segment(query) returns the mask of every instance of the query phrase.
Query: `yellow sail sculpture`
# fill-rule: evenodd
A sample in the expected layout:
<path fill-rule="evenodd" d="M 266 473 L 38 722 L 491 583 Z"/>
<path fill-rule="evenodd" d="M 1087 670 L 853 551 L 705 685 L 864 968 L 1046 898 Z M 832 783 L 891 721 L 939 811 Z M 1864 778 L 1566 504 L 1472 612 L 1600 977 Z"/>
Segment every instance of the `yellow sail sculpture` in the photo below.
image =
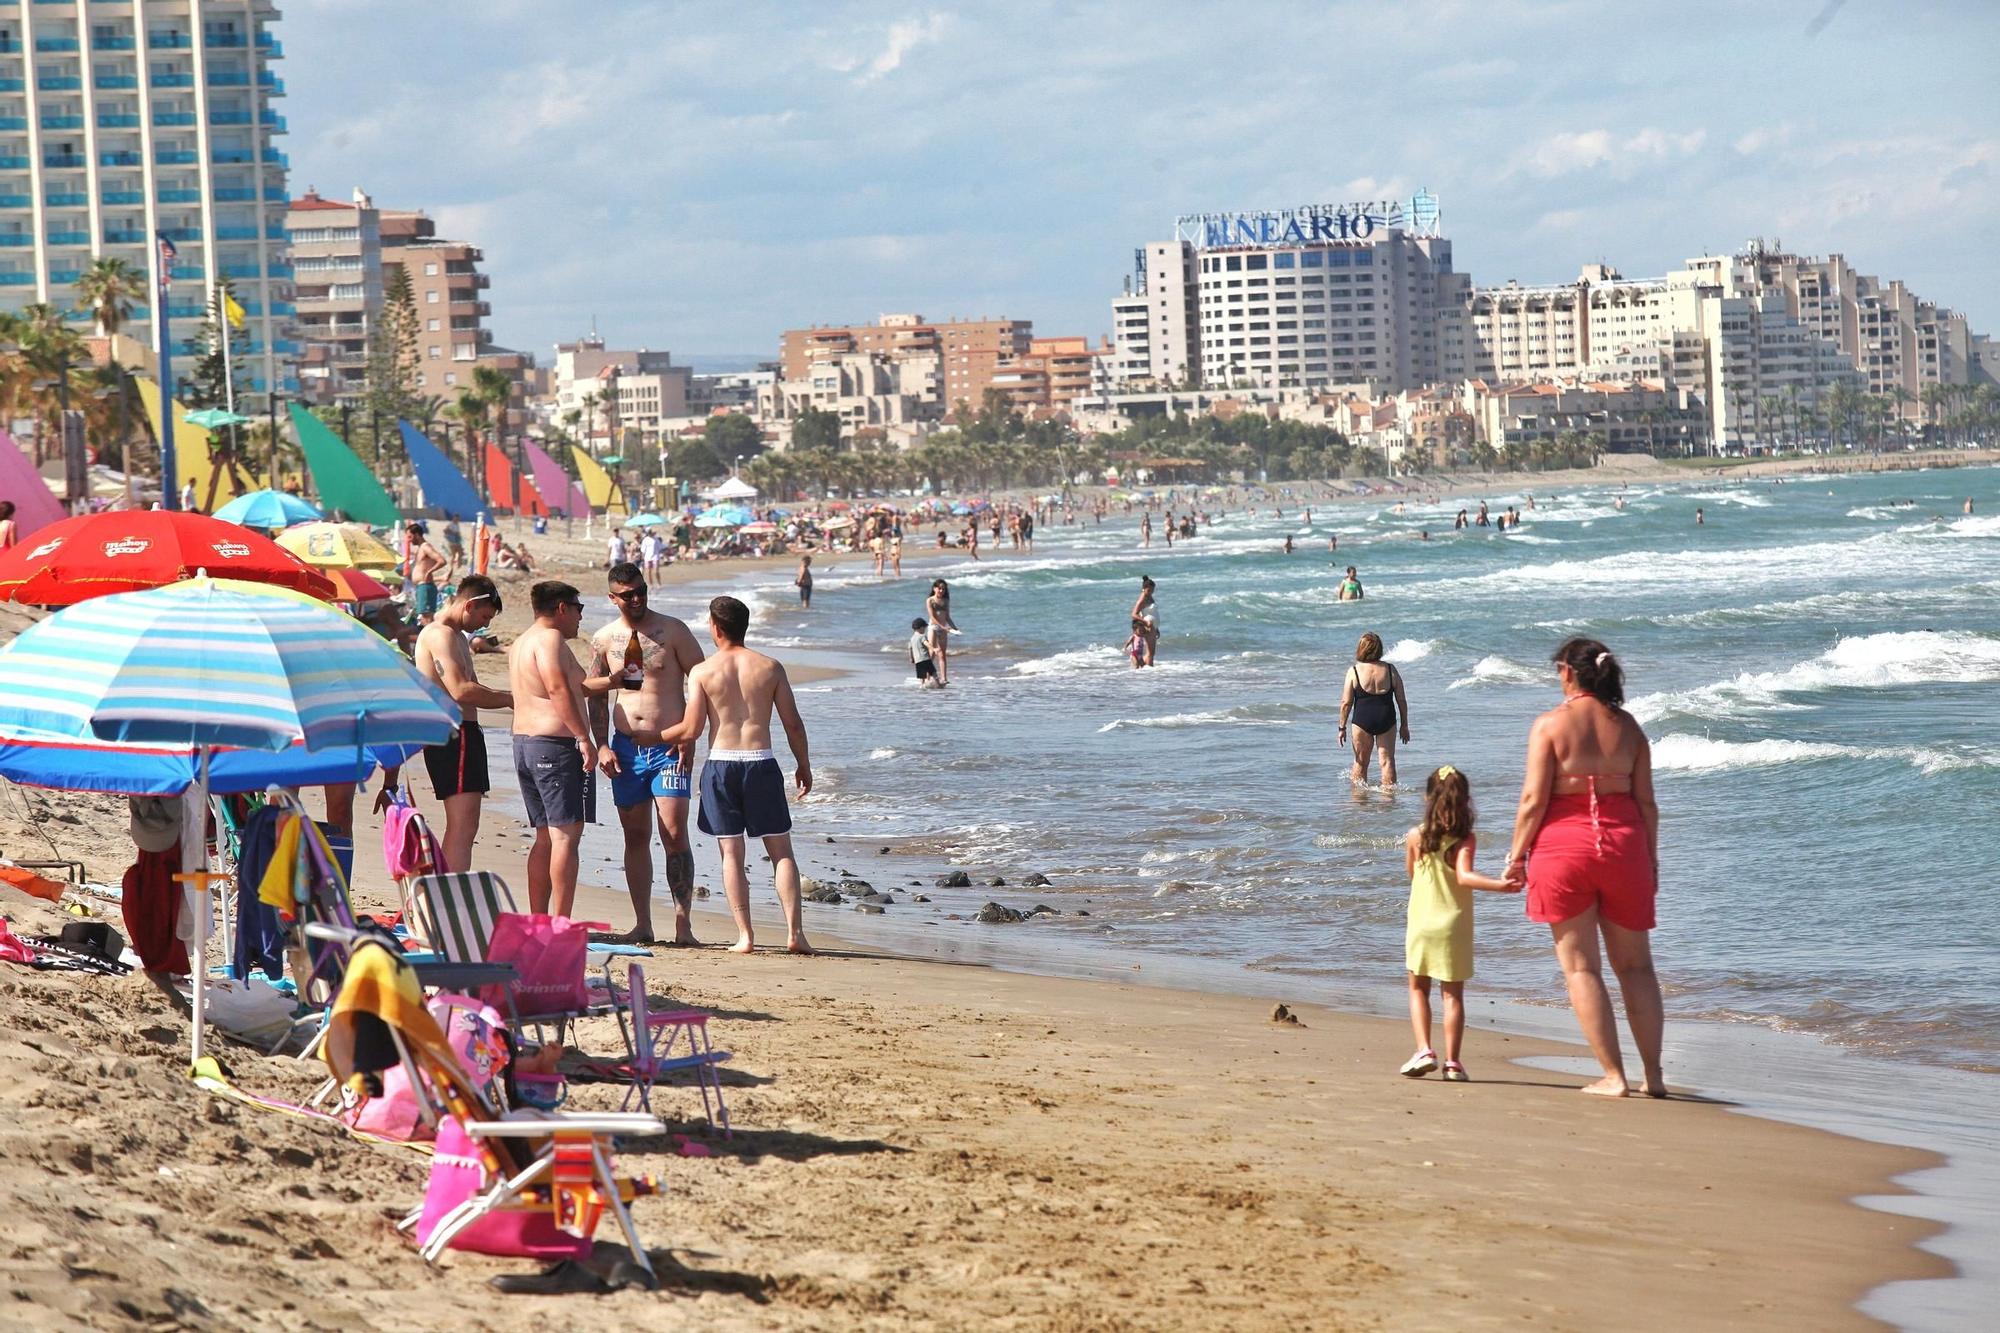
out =
<path fill-rule="evenodd" d="M 175 424 L 176 476 L 169 487 L 176 492 L 190 480 L 194 483 L 197 506 L 211 511 L 248 490 L 257 489 L 261 483 L 246 473 L 244 485 L 239 486 L 224 467 L 214 479 L 213 500 L 210 495 L 211 478 L 220 466 L 214 457 L 210 432 L 186 421 L 186 409 L 177 402 L 172 405 Z M 162 438 L 159 388 L 151 378 L 135 376 L 143 404 L 156 438 Z"/>
<path fill-rule="evenodd" d="M 579 446 L 572 445 L 572 452 L 586 499 L 593 508 L 609 511 L 615 507 L 619 512 L 628 512 L 623 492 L 610 473 Z"/>

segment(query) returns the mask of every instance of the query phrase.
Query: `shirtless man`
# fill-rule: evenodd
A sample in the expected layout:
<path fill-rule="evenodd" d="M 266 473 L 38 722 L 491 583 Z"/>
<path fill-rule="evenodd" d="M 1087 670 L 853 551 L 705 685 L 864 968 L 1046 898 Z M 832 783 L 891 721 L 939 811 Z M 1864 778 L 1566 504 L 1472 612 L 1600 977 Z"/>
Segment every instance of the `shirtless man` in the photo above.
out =
<path fill-rule="evenodd" d="M 513 708 L 513 749 L 521 796 L 535 834 L 527 865 L 530 911 L 568 917 L 572 906 L 578 876 L 580 835 L 584 816 L 584 785 L 596 767 L 597 754 L 586 719 L 582 687 L 584 672 L 566 643 L 580 632 L 584 604 L 577 590 L 564 582 L 544 581 L 529 590 L 535 620 L 509 650 L 509 671 Z"/>
<path fill-rule="evenodd" d="M 590 725 L 602 771 L 609 775 L 624 838 L 624 866 L 635 917 L 633 929 L 618 942 L 655 943 L 651 913 L 653 876 L 652 842 L 655 823 L 665 852 L 666 876 L 675 906 L 675 945 L 695 945 L 690 916 L 694 885 L 694 864 L 687 822 L 694 744 L 639 747 L 630 736 L 635 727 L 655 731 L 678 723 L 683 715 L 686 672 L 703 660 L 703 651 L 683 621 L 648 608 L 648 588 L 641 570 L 629 562 L 608 570 L 609 593 L 620 609 L 620 617 L 593 635 L 587 694 Z M 626 670 L 628 647 L 636 634 L 640 647 L 640 676 L 631 681 Z"/>
<path fill-rule="evenodd" d="M 409 531 L 410 550 L 408 577 L 412 586 L 413 608 L 421 623 L 430 624 L 439 610 L 439 588 L 436 577 L 447 567 L 447 558 L 427 542 L 425 527 L 420 523 L 411 523 Z"/>
<path fill-rule="evenodd" d="M 754 947 L 746 864 L 747 838 L 761 838 L 775 871 L 776 888 L 787 926 L 790 952 L 813 952 L 803 931 L 799 872 L 790 837 L 791 822 L 781 771 L 771 749 L 770 719 L 775 708 L 796 762 L 795 786 L 801 798 L 812 790 L 805 728 L 782 664 L 744 647 L 750 612 L 742 601 L 723 595 L 710 602 L 710 630 L 717 652 L 690 672 L 687 710 L 677 726 L 662 732 L 634 731 L 635 742 L 675 745 L 692 743 L 707 727 L 710 747 L 703 769 L 699 827 L 718 840 L 727 899 L 740 936 L 730 950 L 748 954 Z"/>
<path fill-rule="evenodd" d="M 424 676 L 439 685 L 462 709 L 462 725 L 449 741 L 424 748 L 424 763 L 446 814 L 442 845 L 447 870 L 468 871 L 480 820 L 482 798 L 490 789 L 487 749 L 478 714 L 480 708 L 512 708 L 512 694 L 480 684 L 475 677 L 469 634 L 487 627 L 502 608 L 500 594 L 489 576 L 467 573 L 434 621 L 420 632 L 415 647 L 415 666 Z"/>

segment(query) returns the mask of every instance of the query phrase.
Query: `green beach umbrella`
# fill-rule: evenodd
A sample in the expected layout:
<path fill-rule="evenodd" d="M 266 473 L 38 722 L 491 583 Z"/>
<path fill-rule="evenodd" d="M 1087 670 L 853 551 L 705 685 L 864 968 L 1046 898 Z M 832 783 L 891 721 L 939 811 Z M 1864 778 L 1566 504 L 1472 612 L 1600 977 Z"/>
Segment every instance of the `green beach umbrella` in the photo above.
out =
<path fill-rule="evenodd" d="M 214 430 L 229 426 L 250 424 L 253 419 L 227 410 L 215 408 L 208 408 L 186 413 L 185 421 L 207 430 Z"/>

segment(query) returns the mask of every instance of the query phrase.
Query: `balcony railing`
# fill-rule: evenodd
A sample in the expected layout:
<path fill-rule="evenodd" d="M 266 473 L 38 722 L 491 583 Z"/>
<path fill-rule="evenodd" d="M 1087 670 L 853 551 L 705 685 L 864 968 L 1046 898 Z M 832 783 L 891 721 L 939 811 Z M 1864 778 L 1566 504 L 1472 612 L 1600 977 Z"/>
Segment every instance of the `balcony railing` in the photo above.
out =
<path fill-rule="evenodd" d="M 0 130 L 27 130 L 28 122 L 25 116 L 0 116 Z"/>
<path fill-rule="evenodd" d="M 14 77 L 0 77 L 0 92 L 20 92 L 25 91 L 25 79 Z"/>
<path fill-rule="evenodd" d="M 32 196 L 25 194 L 9 194 L 0 196 L 0 208 L 28 208 L 32 206 Z"/>
<path fill-rule="evenodd" d="M 198 203 L 202 200 L 200 190 L 191 188 L 160 188 L 157 193 L 158 201 L 162 203 Z"/>
<path fill-rule="evenodd" d="M 104 190 L 101 195 L 102 202 L 107 205 L 137 205 L 145 203 L 143 191 L 134 190 Z"/>
<path fill-rule="evenodd" d="M 36 85 L 39 91 L 76 91 L 82 88 L 81 76 L 63 76 L 42 76 L 37 78 Z"/>
<path fill-rule="evenodd" d="M 258 120 L 260 124 L 270 127 L 271 132 L 275 134 L 283 134 L 288 133 L 288 125 L 285 117 L 281 114 L 267 109 L 258 114 Z"/>
<path fill-rule="evenodd" d="M 81 115 L 63 114 L 46 114 L 40 117 L 39 126 L 44 129 L 81 129 L 84 125 L 84 119 Z"/>
<path fill-rule="evenodd" d="M 34 237 L 28 234 L 20 233 L 0 233 L 0 246 L 30 246 L 34 244 Z"/>
<path fill-rule="evenodd" d="M 254 119 L 251 113 L 246 111 L 218 110 L 212 109 L 209 114 L 210 125 L 225 126 L 246 126 L 252 124 Z"/>
<path fill-rule="evenodd" d="M 94 38 L 92 42 L 92 49 L 98 51 L 131 51 L 136 49 L 137 43 L 135 37 L 119 35 Z"/>
<path fill-rule="evenodd" d="M 87 231 L 65 230 L 52 230 L 47 233 L 47 240 L 50 245 L 87 245 L 91 239 Z"/>
<path fill-rule="evenodd" d="M 216 201 L 231 202 L 246 202 L 255 201 L 258 197 L 258 191 L 252 187 L 227 187 L 215 189 L 212 196 Z"/>
<path fill-rule="evenodd" d="M 193 43 L 189 34 L 175 31 L 157 31 L 148 33 L 148 47 L 154 49 L 191 49 Z"/>
<path fill-rule="evenodd" d="M 182 149 L 174 150 L 156 150 L 154 159 L 157 164 L 166 165 L 188 165 L 199 164 L 199 155 L 196 151 Z"/>
<path fill-rule="evenodd" d="M 210 70 L 206 79 L 210 87 L 248 87 L 251 81 L 249 71 L 235 70 Z"/>
<path fill-rule="evenodd" d="M 96 122 L 99 128 L 139 128 L 142 123 L 141 117 L 134 113 L 99 113 Z"/>
<path fill-rule="evenodd" d="M 45 202 L 48 207 L 74 207 L 87 206 L 89 201 L 87 194 L 73 191 L 53 192 L 45 194 Z"/>
<path fill-rule="evenodd" d="M 116 167 L 138 167 L 143 165 L 144 159 L 141 153 L 131 150 L 114 150 L 99 153 L 98 158 L 99 166 Z"/>
<path fill-rule="evenodd" d="M 28 169 L 31 164 L 30 159 L 24 156 L 15 155 L 0 156 L 0 170 L 21 170 Z"/>
<path fill-rule="evenodd" d="M 88 159 L 81 155 L 75 154 L 50 153 L 43 156 L 44 167 L 52 169 L 82 168 L 87 165 Z"/>
<path fill-rule="evenodd" d="M 249 149 L 216 149 L 211 154 L 211 163 L 221 165 L 239 165 L 248 164 L 255 160 L 255 154 Z"/>
<path fill-rule="evenodd" d="M 259 232 L 256 227 L 248 227 L 234 226 L 224 227 L 220 226 L 216 228 L 215 234 L 218 240 L 258 240 Z"/>
<path fill-rule="evenodd" d="M 93 83 L 96 88 L 102 90 L 136 90 L 138 86 L 138 79 L 136 75 L 98 75 Z"/>
<path fill-rule="evenodd" d="M 37 37 L 33 45 L 37 52 L 76 52 L 80 50 L 80 41 L 74 37 Z"/>
<path fill-rule="evenodd" d="M 198 119 L 193 112 L 161 112 L 156 110 L 153 115 L 153 124 L 157 127 L 190 127 L 198 124 Z"/>
<path fill-rule="evenodd" d="M 0 286 L 15 286 L 32 285 L 35 281 L 33 273 L 6 272 L 0 274 Z M 0 244 L 9 243 L 4 239 L 0 239 Z"/>
<path fill-rule="evenodd" d="M 104 231 L 104 241 L 109 244 L 136 244 L 145 242 L 146 234 L 143 229 L 128 229 L 122 230 L 106 227 Z"/>
<path fill-rule="evenodd" d="M 170 72 L 153 76 L 151 80 L 152 86 L 158 88 L 191 88 L 195 86 L 194 74 L 187 72 Z"/>

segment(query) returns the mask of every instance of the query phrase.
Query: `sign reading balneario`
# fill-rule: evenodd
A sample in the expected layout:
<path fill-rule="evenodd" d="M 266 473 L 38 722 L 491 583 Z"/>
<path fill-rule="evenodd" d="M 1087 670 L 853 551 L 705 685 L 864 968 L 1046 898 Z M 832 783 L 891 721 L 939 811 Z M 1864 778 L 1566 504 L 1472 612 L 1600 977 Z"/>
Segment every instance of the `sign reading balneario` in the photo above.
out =
<path fill-rule="evenodd" d="M 1427 191 L 1419 190 L 1410 200 L 1311 205 L 1281 210 L 1187 214 L 1176 218 L 1176 238 L 1203 249 L 1242 246 L 1307 245 L 1366 240 L 1379 229 L 1401 227 L 1417 235 L 1437 235 L 1440 216 L 1438 199 Z"/>

